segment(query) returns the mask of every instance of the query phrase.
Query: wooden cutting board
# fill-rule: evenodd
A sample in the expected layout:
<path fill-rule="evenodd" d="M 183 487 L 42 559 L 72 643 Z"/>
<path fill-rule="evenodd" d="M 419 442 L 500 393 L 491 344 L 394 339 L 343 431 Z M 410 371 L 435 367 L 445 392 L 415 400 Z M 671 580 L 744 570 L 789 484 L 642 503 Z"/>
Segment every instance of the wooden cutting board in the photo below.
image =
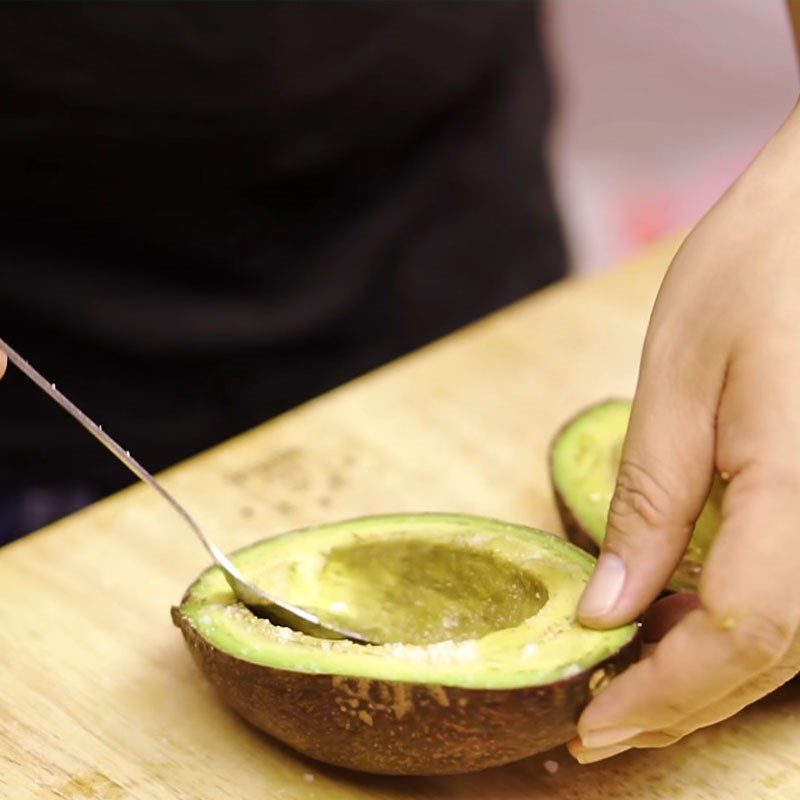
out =
<path fill-rule="evenodd" d="M 727 722 L 664 750 L 629 753 L 603 764 L 579 768 L 562 749 L 513 765 L 467 776 L 405 779 L 357 775 L 302 759 L 244 724 L 219 702 L 196 671 L 169 616 L 169 608 L 206 563 L 202 549 L 165 504 L 143 485 L 126 491 L 0 551 L 0 798 L 219 800 L 377 799 L 637 800 L 800 798 L 800 687 L 798 681 Z M 168 472 L 165 480 L 229 550 L 285 529 L 375 512 L 442 510 L 473 512 L 559 530 L 546 475 L 546 451 L 551 436 L 568 414 L 601 397 L 632 394 L 645 323 L 660 278 L 678 242 L 669 240 L 621 269 L 596 279 L 570 281 L 532 297 L 472 327 L 241 436 Z"/>

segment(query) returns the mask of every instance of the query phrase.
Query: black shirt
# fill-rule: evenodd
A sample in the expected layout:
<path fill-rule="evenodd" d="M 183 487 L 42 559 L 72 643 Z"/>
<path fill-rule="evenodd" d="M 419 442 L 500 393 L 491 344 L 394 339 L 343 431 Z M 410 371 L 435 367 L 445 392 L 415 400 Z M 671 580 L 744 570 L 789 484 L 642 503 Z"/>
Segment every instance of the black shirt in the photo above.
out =
<path fill-rule="evenodd" d="M 515 3 L 323 3 L 10 4 L 0 12 L 0 305 L 1 333 L 149 466 L 161 468 L 545 285 L 562 274 L 564 255 L 544 165 L 543 146 L 550 106 L 535 5 Z M 70 419 L 12 370 L 0 385 L 0 479 L 4 486 L 79 479 L 112 485 L 125 478 L 121 468 Z"/>

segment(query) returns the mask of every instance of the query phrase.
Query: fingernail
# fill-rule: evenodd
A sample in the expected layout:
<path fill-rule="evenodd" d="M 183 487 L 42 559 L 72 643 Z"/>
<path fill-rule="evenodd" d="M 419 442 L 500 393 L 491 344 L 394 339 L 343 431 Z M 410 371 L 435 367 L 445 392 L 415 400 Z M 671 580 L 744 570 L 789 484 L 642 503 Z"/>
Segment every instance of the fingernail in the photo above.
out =
<path fill-rule="evenodd" d="M 582 746 L 587 749 L 604 748 L 614 745 L 618 745 L 644 733 L 643 729 L 638 727 L 628 726 L 630 727 L 619 727 L 588 731 L 580 736 Z"/>
<path fill-rule="evenodd" d="M 577 749 L 571 751 L 573 756 L 580 764 L 584 765 L 594 763 L 609 758 L 627 751 L 632 747 L 625 745 L 617 745 L 603 748 L 589 748 L 581 750 Z"/>
<path fill-rule="evenodd" d="M 599 557 L 598 562 L 591 579 L 580 601 L 579 612 L 581 617 L 597 618 L 602 617 L 610 612 L 619 600 L 624 586 L 626 575 L 625 565 L 620 557 L 612 553 L 604 553 Z"/>

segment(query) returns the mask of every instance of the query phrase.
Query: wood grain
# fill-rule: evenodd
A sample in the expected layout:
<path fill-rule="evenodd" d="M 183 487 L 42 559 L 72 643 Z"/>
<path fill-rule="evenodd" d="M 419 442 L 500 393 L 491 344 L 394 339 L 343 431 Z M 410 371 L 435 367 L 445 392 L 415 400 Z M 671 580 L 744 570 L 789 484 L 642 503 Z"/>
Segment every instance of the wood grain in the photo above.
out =
<path fill-rule="evenodd" d="M 586 800 L 604 798 L 647 800 L 800 798 L 800 687 L 796 682 L 731 720 L 664 750 L 629 753 L 604 764 L 580 768 L 561 750 L 506 767 L 472 775 L 431 779 L 379 778 L 348 773 L 302 759 L 242 723 L 217 700 L 196 671 L 169 617 L 169 609 L 205 562 L 203 551 L 164 503 L 144 486 L 134 487 L 0 551 L 0 798 L 223 800 L 227 798 L 308 799 Z M 557 530 L 558 523 L 547 480 L 546 451 L 552 432 L 575 410 L 604 396 L 631 394 L 648 311 L 677 240 L 653 248 L 623 268 L 596 279 L 571 281 L 536 295 L 468 329 L 340 389 L 169 471 L 164 480 L 193 509 L 223 546 L 231 549 L 288 528 L 370 513 L 410 510 L 450 510 L 480 513 Z"/>

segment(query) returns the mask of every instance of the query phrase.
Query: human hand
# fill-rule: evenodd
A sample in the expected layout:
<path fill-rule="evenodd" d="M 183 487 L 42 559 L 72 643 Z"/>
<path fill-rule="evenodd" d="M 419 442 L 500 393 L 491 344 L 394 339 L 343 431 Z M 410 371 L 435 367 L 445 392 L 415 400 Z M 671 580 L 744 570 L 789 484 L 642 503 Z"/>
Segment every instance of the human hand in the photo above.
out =
<path fill-rule="evenodd" d="M 0 351 L 0 379 L 4 375 L 7 365 L 7 358 L 4 352 Z"/>
<path fill-rule="evenodd" d="M 669 629 L 652 652 L 618 678 L 583 712 L 571 752 L 586 764 L 634 747 L 660 747 L 727 717 L 779 686 L 800 671 L 800 290 L 800 112 L 797 108 L 751 166 L 693 231 L 670 266 L 653 311 L 644 348 L 638 385 L 605 539 L 597 569 L 581 601 L 579 616 L 586 625 L 603 628 L 621 625 L 642 614 L 663 589 L 682 556 L 717 469 L 727 481 L 720 529 L 707 559 L 696 598 L 679 595 L 661 602 L 661 611 L 672 618 L 660 627 Z"/>

